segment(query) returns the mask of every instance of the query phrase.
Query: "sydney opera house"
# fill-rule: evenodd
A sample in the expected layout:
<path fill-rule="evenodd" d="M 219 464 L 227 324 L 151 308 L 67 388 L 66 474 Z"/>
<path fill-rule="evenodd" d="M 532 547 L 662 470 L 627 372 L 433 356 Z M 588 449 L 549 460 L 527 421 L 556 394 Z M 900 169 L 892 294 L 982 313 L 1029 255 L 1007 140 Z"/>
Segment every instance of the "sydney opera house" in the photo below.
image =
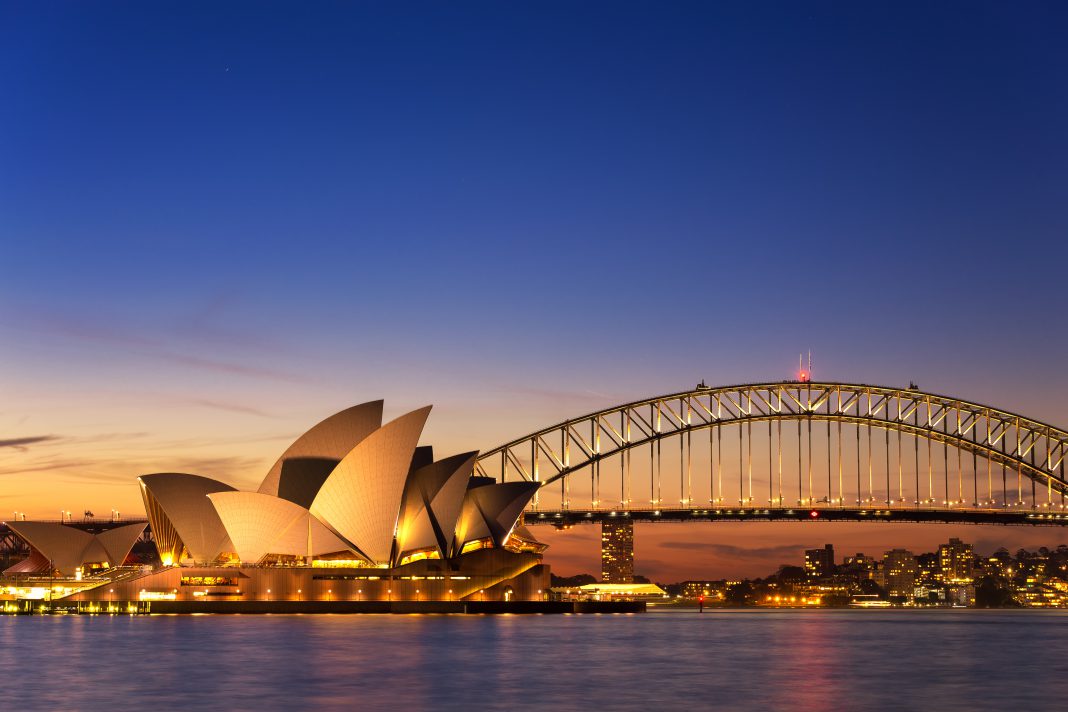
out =
<path fill-rule="evenodd" d="M 433 448 L 418 444 L 431 407 L 421 408 L 382 425 L 383 401 L 374 401 L 346 409 L 324 420 L 298 438 L 270 468 L 257 491 L 240 491 L 225 483 L 197 474 L 163 473 L 142 475 L 138 480 L 159 562 L 157 567 L 122 565 L 146 525 L 136 524 L 92 534 L 58 523 L 12 522 L 8 525 L 30 545 L 31 555 L 4 575 L 46 573 L 83 579 L 64 599 L 75 602 L 136 601 L 240 602 L 245 601 L 484 601 L 539 600 L 548 589 L 549 570 L 542 562 L 543 545 L 521 524 L 521 515 L 538 486 L 528 482 L 501 482 L 473 475 L 476 451 L 434 460 Z"/>

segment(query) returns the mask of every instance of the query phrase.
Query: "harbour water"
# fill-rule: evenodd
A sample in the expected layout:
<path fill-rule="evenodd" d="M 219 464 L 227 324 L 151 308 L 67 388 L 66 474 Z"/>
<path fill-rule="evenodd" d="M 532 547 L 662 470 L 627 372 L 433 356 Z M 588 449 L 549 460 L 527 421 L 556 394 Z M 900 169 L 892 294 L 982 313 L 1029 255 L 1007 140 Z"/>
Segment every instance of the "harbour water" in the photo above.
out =
<path fill-rule="evenodd" d="M 4 700 L 20 710 L 55 709 L 409 709 L 748 709 L 852 710 L 1063 709 L 1068 695 L 1068 612 L 950 610 L 654 611 L 637 615 L 546 615 L 464 616 L 460 615 L 68 616 L 0 617 L 0 667 Z"/>

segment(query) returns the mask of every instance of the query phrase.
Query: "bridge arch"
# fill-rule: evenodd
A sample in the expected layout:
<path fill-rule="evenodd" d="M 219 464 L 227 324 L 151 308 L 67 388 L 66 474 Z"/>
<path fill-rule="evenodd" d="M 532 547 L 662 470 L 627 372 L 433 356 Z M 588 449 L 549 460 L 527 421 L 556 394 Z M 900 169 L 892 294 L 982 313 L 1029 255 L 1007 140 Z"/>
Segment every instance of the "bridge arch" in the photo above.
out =
<path fill-rule="evenodd" d="M 809 429 L 809 459 L 812 453 L 811 424 L 826 423 L 829 442 L 831 425 L 838 425 L 839 475 L 841 479 L 841 425 L 856 426 L 858 460 L 860 427 L 869 429 L 869 459 L 871 429 L 886 431 L 887 479 L 890 475 L 890 433 L 911 435 L 917 442 L 938 443 L 973 456 L 973 474 L 978 478 L 978 457 L 1016 473 L 1021 483 L 1025 478 L 1031 483 L 1032 507 L 1039 506 L 1040 490 L 1046 495 L 1042 506 L 1064 506 L 1068 483 L 1065 476 L 1065 461 L 1068 454 L 1068 431 L 1003 409 L 910 388 L 828 382 L 786 381 L 714 387 L 704 387 L 627 403 L 552 425 L 483 453 L 476 462 L 476 473 L 502 480 L 523 479 L 548 485 L 559 481 L 562 487 L 573 474 L 589 469 L 595 473 L 604 460 L 642 446 L 658 446 L 663 439 L 681 437 L 688 440 L 696 431 L 720 429 L 725 426 L 764 423 L 779 423 L 779 447 L 782 443 L 781 423 L 796 422 L 800 439 L 802 423 Z M 958 501 L 950 499 L 948 462 L 945 470 L 947 498 L 943 505 L 966 506 L 963 490 Z M 809 498 L 801 492 L 796 504 L 814 504 L 811 461 L 809 465 Z M 786 506 L 781 486 L 777 502 L 773 491 L 765 501 L 774 506 Z M 919 503 L 919 454 L 917 450 L 915 505 Z M 999 503 L 1004 507 L 1024 508 L 1023 496 L 1016 501 Z M 833 503 L 833 485 L 829 481 L 826 503 Z M 887 480 L 885 505 L 894 505 Z M 682 497 L 680 505 L 698 506 L 690 497 Z M 993 505 L 992 501 L 981 502 L 976 493 L 971 505 Z M 845 504 L 840 480 L 837 504 Z M 601 505 L 594 494 L 591 509 Z M 569 508 L 566 493 L 561 507 Z M 798 458 L 804 449 L 799 441 Z"/>

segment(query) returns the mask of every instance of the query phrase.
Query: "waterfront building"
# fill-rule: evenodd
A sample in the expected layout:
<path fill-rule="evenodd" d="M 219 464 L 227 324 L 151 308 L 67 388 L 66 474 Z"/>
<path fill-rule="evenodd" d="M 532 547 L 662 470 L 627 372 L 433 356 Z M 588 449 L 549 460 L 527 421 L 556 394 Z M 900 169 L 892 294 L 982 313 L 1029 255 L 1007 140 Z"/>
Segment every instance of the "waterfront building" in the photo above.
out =
<path fill-rule="evenodd" d="M 838 569 L 839 572 L 853 580 L 860 580 L 869 579 L 873 577 L 877 568 L 877 563 L 873 558 L 859 552 L 856 555 L 844 557 L 843 563 Z"/>
<path fill-rule="evenodd" d="M 602 582 L 609 583 L 629 584 L 633 582 L 634 568 L 633 539 L 633 521 L 629 519 L 602 522 Z"/>
<path fill-rule="evenodd" d="M 679 595 L 683 598 L 695 600 L 703 596 L 706 601 L 724 599 L 727 586 L 727 582 L 723 580 L 711 581 L 692 580 L 679 583 Z"/>
<path fill-rule="evenodd" d="M 885 553 L 883 563 L 883 585 L 890 597 L 906 598 L 911 599 L 914 594 L 918 577 L 918 565 L 915 557 L 910 551 L 903 549 L 894 549 Z"/>
<path fill-rule="evenodd" d="M 668 598 L 668 594 L 661 588 L 655 584 L 649 583 L 593 583 L 575 587 L 555 587 L 550 590 L 550 595 L 553 600 L 576 601 L 599 601 L 630 600 L 661 601 Z"/>
<path fill-rule="evenodd" d="M 806 575 L 810 578 L 815 578 L 831 575 L 834 571 L 834 552 L 832 544 L 827 544 L 822 549 L 810 549 L 805 551 L 804 567 Z"/>
<path fill-rule="evenodd" d="M 972 582 L 974 578 L 973 559 L 973 553 L 971 545 L 967 544 L 956 538 L 951 538 L 947 544 L 940 545 L 938 551 L 938 579 L 945 584 L 967 584 Z"/>
<path fill-rule="evenodd" d="M 916 586 L 913 590 L 911 596 L 915 604 L 920 605 L 931 605 L 944 600 L 945 596 L 944 591 L 941 587 L 933 589 L 921 584 Z"/>
<path fill-rule="evenodd" d="M 939 556 L 937 552 L 925 552 L 916 556 L 919 571 L 918 576 L 919 582 L 931 589 L 941 588 L 942 580 L 940 570 Z"/>

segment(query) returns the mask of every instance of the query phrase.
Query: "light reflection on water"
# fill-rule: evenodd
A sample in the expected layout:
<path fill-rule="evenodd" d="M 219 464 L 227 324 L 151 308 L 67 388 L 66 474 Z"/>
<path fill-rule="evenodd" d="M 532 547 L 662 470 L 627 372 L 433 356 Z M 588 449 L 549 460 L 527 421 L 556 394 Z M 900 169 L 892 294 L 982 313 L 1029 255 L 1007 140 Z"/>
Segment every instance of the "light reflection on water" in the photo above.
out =
<path fill-rule="evenodd" d="M 1062 708 L 1068 688 L 1068 612 L 1014 611 L 824 611 L 655 611 L 644 615 L 530 616 L 76 616 L 0 618 L 0 669 L 7 698 L 18 710 L 134 708 L 331 709 L 517 709 L 701 709 L 715 706 L 733 709 L 869 710 Z"/>

